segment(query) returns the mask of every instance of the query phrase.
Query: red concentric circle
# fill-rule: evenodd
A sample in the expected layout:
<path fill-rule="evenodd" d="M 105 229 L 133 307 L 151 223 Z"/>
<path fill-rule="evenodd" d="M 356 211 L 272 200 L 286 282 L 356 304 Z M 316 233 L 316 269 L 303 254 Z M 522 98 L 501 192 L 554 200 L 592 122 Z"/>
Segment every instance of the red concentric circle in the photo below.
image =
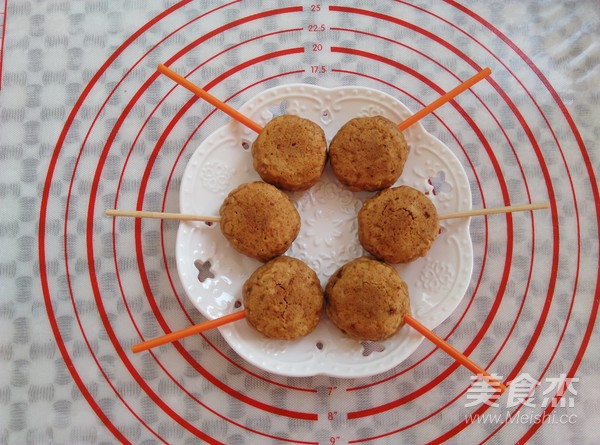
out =
<path fill-rule="evenodd" d="M 582 240 L 587 231 L 598 230 L 600 201 L 596 178 L 582 139 L 564 103 L 536 65 L 495 26 L 461 4 L 448 0 L 428 9 L 397 0 L 379 3 L 371 8 L 342 5 L 290 5 L 263 10 L 240 1 L 211 5 L 184 1 L 167 8 L 135 32 L 112 53 L 86 85 L 66 121 L 51 158 L 42 195 L 39 230 L 40 277 L 49 320 L 59 348 L 72 377 L 92 409 L 118 441 L 126 443 L 152 439 L 171 444 L 194 437 L 212 444 L 267 440 L 297 443 L 396 443 L 406 441 L 440 443 L 450 439 L 484 442 L 489 439 L 526 441 L 544 424 L 518 424 L 505 421 L 482 427 L 472 420 L 489 409 L 488 405 L 465 407 L 472 381 L 468 372 L 432 345 L 424 343 L 409 360 L 387 373 L 363 379 L 287 378 L 260 371 L 240 360 L 215 331 L 134 357 L 128 350 L 137 341 L 187 326 L 200 320 L 177 280 L 175 253 L 176 223 L 141 220 L 130 221 L 105 219 L 102 212 L 109 207 L 177 211 L 179 177 L 198 143 L 228 119 L 156 72 L 156 63 L 164 63 L 234 106 L 274 84 L 306 82 L 330 86 L 352 84 L 369 86 L 393 94 L 415 111 L 487 65 L 494 74 L 424 120 L 427 130 L 446 143 L 460 159 L 471 182 L 474 208 L 548 200 L 550 211 L 472 219 L 471 230 L 476 261 L 470 288 L 460 307 L 436 332 L 481 365 L 510 381 L 525 373 L 540 381 L 560 373 L 575 378 L 591 335 L 600 301 L 598 268 L 583 268 Z M 580 294 L 579 282 L 594 283 L 594 298 Z M 553 406 L 536 406 L 534 414 L 549 417 Z M 508 409 L 512 417 L 525 407 L 526 398 Z M 557 403 L 564 394 L 551 393 Z"/>

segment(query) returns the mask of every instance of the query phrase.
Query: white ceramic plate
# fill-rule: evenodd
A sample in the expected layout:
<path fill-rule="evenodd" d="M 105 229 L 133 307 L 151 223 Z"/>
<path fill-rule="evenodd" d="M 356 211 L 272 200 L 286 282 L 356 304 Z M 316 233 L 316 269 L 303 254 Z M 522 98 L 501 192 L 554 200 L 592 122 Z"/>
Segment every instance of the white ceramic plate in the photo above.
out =
<path fill-rule="evenodd" d="M 395 336 L 381 343 L 362 344 L 344 336 L 324 316 L 316 330 L 307 336 L 295 341 L 269 340 L 253 329 L 244 320 L 219 328 L 223 337 L 240 356 L 257 367 L 278 374 L 290 376 L 308 376 L 321 374 L 339 377 L 362 377 L 387 371 L 402 362 L 417 348 L 423 338 L 406 325 Z M 356 217 L 363 201 L 374 194 L 365 192 L 353 193 L 344 188 L 336 179 L 328 166 L 319 182 L 308 191 L 289 193 L 303 219 L 300 234 L 286 254 L 303 260 L 317 272 L 324 287 L 330 275 L 347 262 L 366 253 L 358 242 Z M 188 297 L 205 317 L 213 319 L 238 310 L 243 283 L 262 263 L 244 256 L 234 250 L 220 232 L 219 226 L 184 222 L 179 225 L 176 251 L 178 272 Z M 343 87 L 331 89 L 299 84 L 276 87 L 260 93 L 242 106 L 239 111 L 262 125 L 281 113 L 294 114 L 310 119 L 322 126 L 329 142 L 341 126 L 352 118 L 360 116 L 383 115 L 395 122 L 402 122 L 412 113 L 395 98 L 382 92 L 362 87 Z M 465 294 L 472 273 L 473 253 L 469 230 L 469 219 L 443 221 L 441 232 L 426 257 L 405 265 L 395 266 L 409 287 L 413 315 L 429 328 L 435 328 L 453 312 Z M 218 215 L 220 205 L 229 192 L 240 184 L 260 179 L 253 167 L 249 147 L 257 134 L 233 120 L 206 138 L 192 155 L 183 175 L 180 191 L 180 212 L 193 214 Z M 403 173 L 397 184 L 406 184 L 427 193 L 440 213 L 471 209 L 471 194 L 468 179 L 458 160 L 446 146 L 417 123 L 404 132 L 411 150 Z"/>

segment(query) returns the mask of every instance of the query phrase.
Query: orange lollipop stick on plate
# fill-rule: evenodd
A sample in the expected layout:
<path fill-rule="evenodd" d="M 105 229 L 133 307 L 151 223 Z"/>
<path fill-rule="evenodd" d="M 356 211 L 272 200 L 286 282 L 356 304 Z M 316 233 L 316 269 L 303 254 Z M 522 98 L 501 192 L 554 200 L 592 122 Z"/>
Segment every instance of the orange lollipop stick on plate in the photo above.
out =
<path fill-rule="evenodd" d="M 448 102 L 461 93 L 470 88 L 478 82 L 491 74 L 491 68 L 485 68 L 474 76 L 468 79 L 464 82 L 450 91 L 446 93 L 436 100 L 408 118 L 397 126 L 401 131 L 405 131 L 409 127 L 444 104 Z"/>
<path fill-rule="evenodd" d="M 482 377 L 487 383 L 501 393 L 502 393 L 506 390 L 506 386 L 502 383 L 498 381 L 486 371 L 480 367 L 459 351 L 443 340 L 422 324 L 411 316 L 405 315 L 405 321 L 406 323 L 448 354 L 458 362 L 475 374 Z"/>
<path fill-rule="evenodd" d="M 203 89 L 194 84 L 184 77 L 178 74 L 162 64 L 158 64 L 158 71 L 204 100 L 227 114 L 234 119 L 259 134 L 262 130 L 261 126 L 222 101 L 211 95 Z"/>
<path fill-rule="evenodd" d="M 132 352 L 136 353 L 179 340 L 183 338 L 203 332 L 245 318 L 245 310 L 241 310 L 231 314 L 215 319 L 191 326 L 187 328 L 177 331 L 149 340 L 140 343 L 132 346 Z"/>

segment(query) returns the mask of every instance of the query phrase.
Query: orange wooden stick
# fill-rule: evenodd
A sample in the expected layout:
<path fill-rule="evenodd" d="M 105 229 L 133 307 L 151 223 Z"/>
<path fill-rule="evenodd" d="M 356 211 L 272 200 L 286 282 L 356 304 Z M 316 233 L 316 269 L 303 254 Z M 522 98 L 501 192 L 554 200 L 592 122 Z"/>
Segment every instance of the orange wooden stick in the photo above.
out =
<path fill-rule="evenodd" d="M 206 331 L 244 318 L 245 316 L 245 310 L 241 310 L 216 319 L 211 320 L 177 331 L 134 345 L 131 349 L 133 353 L 137 353 L 143 351 L 162 345 L 179 340 L 179 339 Z"/>
<path fill-rule="evenodd" d="M 467 357 L 435 334 L 421 323 L 409 315 L 405 315 L 405 321 L 406 323 L 443 350 L 461 364 L 477 375 L 481 376 L 487 383 L 501 393 L 502 393 L 507 389 L 506 386 L 497 380 L 486 371 L 481 368 Z"/>
<path fill-rule="evenodd" d="M 448 102 L 458 95 L 471 87 L 484 78 L 491 74 L 491 68 L 485 68 L 474 76 L 468 79 L 450 91 L 446 93 L 436 100 L 408 118 L 397 126 L 401 131 L 405 131 L 409 127 L 444 104 Z"/>
<path fill-rule="evenodd" d="M 261 126 L 222 101 L 211 95 L 203 89 L 194 84 L 184 77 L 171 70 L 163 64 L 158 64 L 158 71 L 171 79 L 180 85 L 184 87 L 196 95 L 209 103 L 227 114 L 234 119 L 259 134 L 262 130 Z"/>

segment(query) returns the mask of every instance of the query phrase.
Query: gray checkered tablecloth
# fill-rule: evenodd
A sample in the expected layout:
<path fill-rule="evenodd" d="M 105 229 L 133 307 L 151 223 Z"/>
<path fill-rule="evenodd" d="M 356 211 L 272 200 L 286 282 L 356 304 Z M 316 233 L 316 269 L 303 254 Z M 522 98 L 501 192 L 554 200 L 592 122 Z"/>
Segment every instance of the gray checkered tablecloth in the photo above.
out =
<path fill-rule="evenodd" d="M 600 339 L 596 321 L 599 302 L 599 226 L 600 120 L 600 7 L 597 1 L 334 1 L 120 1 L 2 0 L 2 51 L 0 107 L 0 444 L 172 443 L 223 443 L 230 444 L 315 443 L 326 444 L 471 443 L 600 444 Z M 475 259 L 471 284 L 459 307 L 435 331 L 476 362 L 512 384 L 495 403 L 469 372 L 427 341 L 395 369 L 368 378 L 286 377 L 262 371 L 239 358 L 216 330 L 135 356 L 129 349 L 136 342 L 203 321 L 178 281 L 175 246 L 178 222 L 105 218 L 104 209 L 115 207 L 178 211 L 179 187 L 185 164 L 201 141 L 230 119 L 156 72 L 157 63 L 165 63 L 236 107 L 270 86 L 301 82 L 323 86 L 360 85 L 385 91 L 415 111 L 487 65 L 493 74 L 421 122 L 453 151 L 467 172 L 475 207 L 549 201 L 550 210 L 474 219 L 470 225 Z"/>

